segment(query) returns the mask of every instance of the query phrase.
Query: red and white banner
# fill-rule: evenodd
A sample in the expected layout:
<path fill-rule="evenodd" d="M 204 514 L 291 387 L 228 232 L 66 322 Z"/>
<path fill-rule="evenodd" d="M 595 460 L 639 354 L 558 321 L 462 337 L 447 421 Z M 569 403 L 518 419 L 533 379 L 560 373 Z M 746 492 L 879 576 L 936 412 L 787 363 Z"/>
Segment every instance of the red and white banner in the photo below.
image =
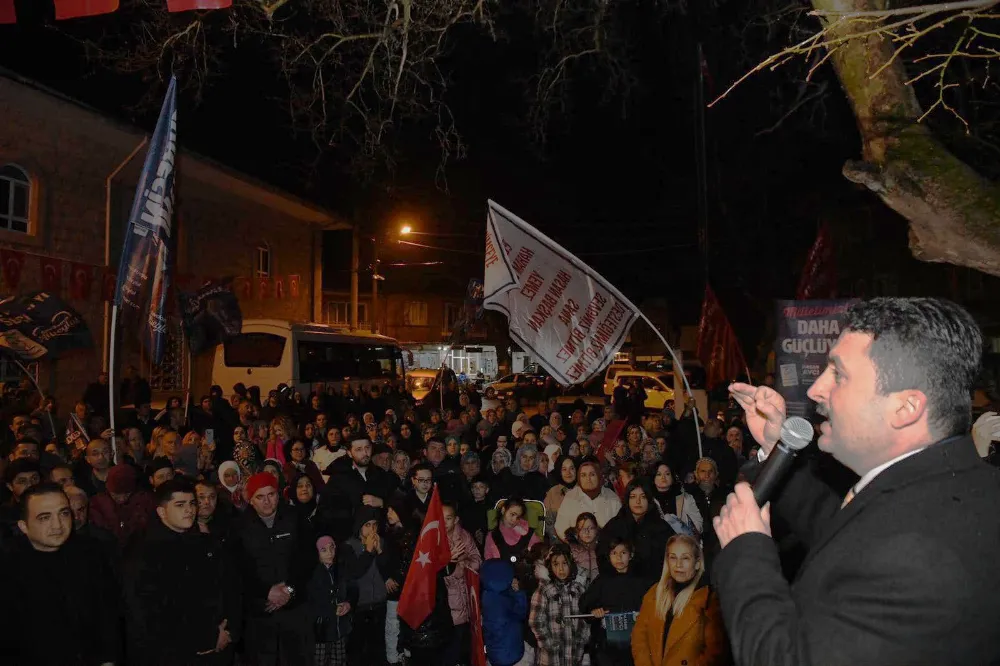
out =
<path fill-rule="evenodd" d="M 2 271 L 4 286 L 10 290 L 17 290 L 22 276 L 25 262 L 25 254 L 19 251 L 7 249 L 0 249 L 0 263 L 2 263 Z"/>
<path fill-rule="evenodd" d="M 99 15 L 113 12 L 117 10 L 119 6 L 119 0 L 54 0 L 55 14 L 55 18 L 59 20 Z"/>
<path fill-rule="evenodd" d="M 464 574 L 468 597 L 468 615 L 471 641 L 470 650 L 471 666 L 487 666 L 486 652 L 484 642 L 482 622 L 481 595 L 480 578 L 478 573 L 467 567 Z"/>
<path fill-rule="evenodd" d="M 40 259 L 40 266 L 42 277 L 42 287 L 43 291 L 59 294 L 61 290 L 62 284 L 63 262 L 58 258 L 42 256 Z"/>
<path fill-rule="evenodd" d="M 16 23 L 15 0 L 0 0 L 0 24 L 12 24 Z"/>
<path fill-rule="evenodd" d="M 289 297 L 294 300 L 298 299 L 300 295 L 300 275 L 288 275 L 288 289 Z"/>
<path fill-rule="evenodd" d="M 232 5 L 232 0 L 167 0 L 168 12 L 174 12 L 217 9 L 227 8 Z"/>
<path fill-rule="evenodd" d="M 586 382 L 610 364 L 639 314 L 639 310 L 602 276 L 538 230 L 494 202 L 489 200 L 485 255 L 484 290 L 484 308 L 506 314 L 511 337 L 546 369 L 556 381 L 565 386 Z"/>

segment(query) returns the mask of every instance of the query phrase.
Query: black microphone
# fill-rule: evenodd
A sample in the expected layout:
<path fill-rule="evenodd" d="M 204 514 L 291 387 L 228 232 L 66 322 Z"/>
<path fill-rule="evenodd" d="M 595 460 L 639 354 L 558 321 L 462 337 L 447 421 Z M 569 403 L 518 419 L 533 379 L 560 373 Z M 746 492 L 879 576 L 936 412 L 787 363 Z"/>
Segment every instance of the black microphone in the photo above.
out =
<path fill-rule="evenodd" d="M 753 493 L 758 505 L 762 507 L 770 498 L 775 488 L 789 470 L 796 455 L 811 442 L 814 432 L 813 427 L 809 421 L 801 417 L 792 417 L 786 419 L 781 428 L 780 440 L 772 450 L 759 473 L 753 486 Z"/>

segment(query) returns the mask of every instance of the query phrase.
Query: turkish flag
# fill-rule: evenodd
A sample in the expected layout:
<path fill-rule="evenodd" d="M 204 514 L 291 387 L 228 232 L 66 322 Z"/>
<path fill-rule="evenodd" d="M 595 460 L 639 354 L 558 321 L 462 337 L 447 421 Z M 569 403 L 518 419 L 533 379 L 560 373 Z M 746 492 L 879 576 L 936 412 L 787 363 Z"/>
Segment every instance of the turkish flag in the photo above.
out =
<path fill-rule="evenodd" d="M 276 276 L 274 282 L 274 291 L 276 299 L 284 299 L 285 293 L 284 278 L 280 276 Z"/>
<path fill-rule="evenodd" d="M 242 277 L 237 278 L 238 286 L 238 294 L 239 298 L 245 301 L 252 300 L 252 284 L 250 278 Z"/>
<path fill-rule="evenodd" d="M 288 290 L 289 298 L 293 300 L 298 300 L 300 293 L 300 275 L 287 275 L 288 285 Z"/>
<path fill-rule="evenodd" d="M 114 12 L 119 8 L 119 0 L 54 0 L 55 10 L 55 18 L 58 20 L 99 15 Z"/>
<path fill-rule="evenodd" d="M 232 0 L 167 0 L 168 12 L 175 12 L 201 10 L 206 10 L 227 8 L 232 5 Z"/>
<path fill-rule="evenodd" d="M 40 259 L 40 264 L 42 275 L 42 289 L 47 292 L 60 293 L 62 284 L 62 261 L 57 258 L 43 256 Z"/>
<path fill-rule="evenodd" d="M 0 249 L 0 262 L 2 262 L 2 273 L 4 282 L 6 287 L 12 290 L 16 290 L 18 288 L 23 271 L 25 256 L 23 252 L 6 249 Z"/>
<path fill-rule="evenodd" d="M 0 0 L 0 24 L 12 24 L 16 23 L 15 0 Z"/>
<path fill-rule="evenodd" d="M 70 298 L 76 300 L 85 300 L 89 298 L 93 273 L 93 266 L 81 263 L 71 262 L 70 285 Z"/>
<path fill-rule="evenodd" d="M 117 269 L 109 266 L 103 269 L 102 280 L 101 300 L 107 302 L 113 302 L 117 286 Z"/>
<path fill-rule="evenodd" d="M 613 449 L 615 444 L 620 438 L 626 423 L 626 420 L 620 420 L 614 419 L 605 424 L 605 429 L 602 441 L 595 454 L 598 460 L 603 464 L 605 461 L 605 456 L 607 452 Z"/>
<path fill-rule="evenodd" d="M 469 602 L 469 610 L 468 614 L 471 638 L 470 654 L 472 666 L 486 666 L 487 662 L 483 635 L 481 606 L 480 601 L 480 578 L 478 573 L 467 567 L 465 571 L 465 581 Z"/>
<path fill-rule="evenodd" d="M 270 294 L 270 279 L 265 277 L 258 279 L 258 296 L 259 300 L 264 300 L 269 298 Z"/>
<path fill-rule="evenodd" d="M 398 606 L 398 615 L 415 631 L 432 611 L 436 602 L 437 573 L 450 563 L 451 553 L 445 526 L 442 507 L 437 485 L 435 485 L 428 509 L 405 580 Z"/>

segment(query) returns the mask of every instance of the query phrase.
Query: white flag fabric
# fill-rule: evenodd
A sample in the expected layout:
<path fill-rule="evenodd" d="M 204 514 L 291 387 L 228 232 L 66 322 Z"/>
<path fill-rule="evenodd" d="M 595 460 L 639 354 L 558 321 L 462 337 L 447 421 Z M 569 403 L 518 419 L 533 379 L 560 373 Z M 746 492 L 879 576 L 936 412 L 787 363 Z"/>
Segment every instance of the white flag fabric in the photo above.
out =
<path fill-rule="evenodd" d="M 639 314 L 639 310 L 603 277 L 552 240 L 524 221 L 491 200 L 489 201 L 485 253 L 484 308 L 500 312 L 508 316 L 510 336 L 562 385 L 582 384 L 600 372 L 610 364 Z"/>

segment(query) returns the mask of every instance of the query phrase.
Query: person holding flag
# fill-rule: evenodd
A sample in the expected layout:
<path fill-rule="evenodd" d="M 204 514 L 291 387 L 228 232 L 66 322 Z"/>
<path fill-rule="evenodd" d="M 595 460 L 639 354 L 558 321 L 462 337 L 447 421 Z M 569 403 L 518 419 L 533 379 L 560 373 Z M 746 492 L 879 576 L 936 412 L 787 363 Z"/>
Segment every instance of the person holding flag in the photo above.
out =
<path fill-rule="evenodd" d="M 409 650 L 412 663 L 430 666 L 455 666 L 443 663 L 444 648 L 450 640 L 453 624 L 445 580 L 452 558 L 444 512 L 438 488 L 435 484 L 425 518 L 415 544 L 398 605 L 398 614 L 401 620 L 401 641 Z"/>

